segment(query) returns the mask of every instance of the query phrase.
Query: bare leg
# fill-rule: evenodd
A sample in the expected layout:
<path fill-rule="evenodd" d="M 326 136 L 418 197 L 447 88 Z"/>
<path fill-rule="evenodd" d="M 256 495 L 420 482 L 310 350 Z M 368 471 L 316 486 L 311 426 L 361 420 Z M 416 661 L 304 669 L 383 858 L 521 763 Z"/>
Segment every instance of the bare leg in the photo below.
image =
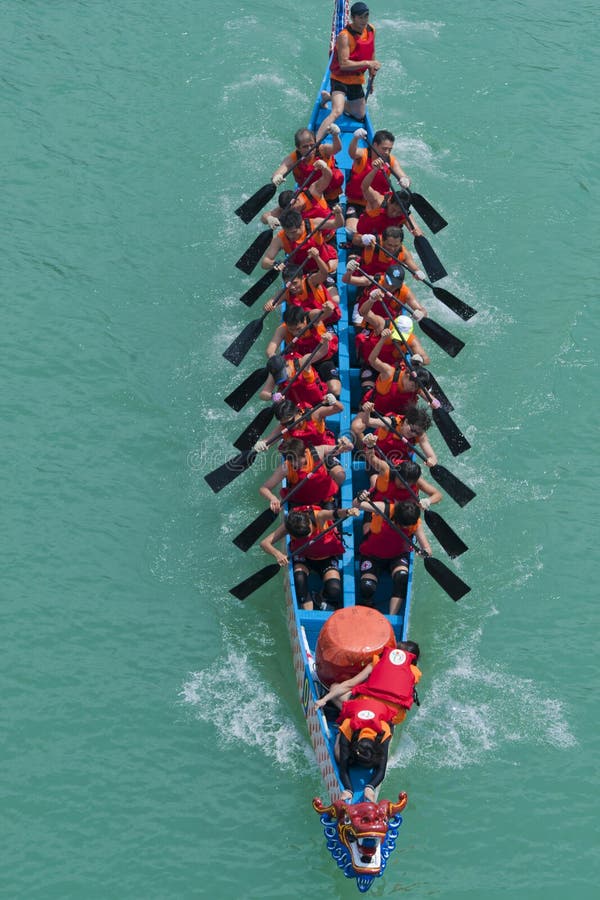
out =
<path fill-rule="evenodd" d="M 332 106 L 331 113 L 324 119 L 319 128 L 316 135 L 316 140 L 318 141 L 326 134 L 328 126 L 334 123 L 344 111 L 345 102 L 346 98 L 344 93 L 339 91 L 334 91 L 331 97 L 331 104 Z"/>

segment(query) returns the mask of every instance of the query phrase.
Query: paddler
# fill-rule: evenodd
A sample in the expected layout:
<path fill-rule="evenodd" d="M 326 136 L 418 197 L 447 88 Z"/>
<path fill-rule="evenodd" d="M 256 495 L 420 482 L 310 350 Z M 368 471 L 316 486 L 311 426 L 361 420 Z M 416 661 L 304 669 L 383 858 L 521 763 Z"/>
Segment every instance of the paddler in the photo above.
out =
<path fill-rule="evenodd" d="M 306 483 L 294 493 L 294 505 L 317 505 L 323 508 L 331 509 L 335 508 L 340 486 L 345 481 L 346 472 L 336 454 L 351 451 L 354 444 L 347 438 L 342 437 L 334 449 L 327 445 L 315 446 L 311 444 L 306 447 L 301 440 L 294 438 L 285 441 L 278 447 L 284 461 L 264 483 L 259 489 L 259 494 L 268 501 L 273 512 L 279 512 L 289 490 L 301 481 Z M 280 490 L 281 499 L 274 494 L 273 489 L 285 479 L 287 487 Z"/>
<path fill-rule="evenodd" d="M 280 218 L 281 230 L 276 232 L 261 261 L 261 267 L 268 270 L 276 266 L 276 258 L 281 250 L 289 257 L 285 262 L 290 262 L 298 266 L 308 259 L 304 269 L 306 273 L 318 271 L 316 263 L 308 257 L 308 252 L 311 247 L 316 247 L 321 257 L 327 265 L 329 274 L 334 274 L 337 269 L 338 260 L 336 251 L 331 246 L 327 244 L 322 233 L 316 230 L 324 221 L 324 217 L 316 219 L 303 220 L 301 213 L 297 209 L 288 208 L 283 211 Z M 343 227 L 344 219 L 341 208 L 338 204 L 333 210 L 335 216 L 332 220 L 337 228 Z"/>
<path fill-rule="evenodd" d="M 321 599 L 316 608 L 323 611 L 330 611 L 341 606 L 341 583 L 339 567 L 345 548 L 337 528 L 329 530 L 320 537 L 320 534 L 330 528 L 335 522 L 350 516 L 357 516 L 360 510 L 353 508 L 333 511 L 313 505 L 294 507 L 287 515 L 283 524 L 261 541 L 260 547 L 267 553 L 274 556 L 281 567 L 288 565 L 288 556 L 274 546 L 287 534 L 290 538 L 289 549 L 293 559 L 293 570 L 295 590 L 298 605 L 305 610 L 311 610 L 315 608 L 309 585 L 309 576 L 312 572 L 322 580 Z M 303 547 L 300 555 L 294 554 Z M 312 539 L 314 543 L 304 546 Z"/>
<path fill-rule="evenodd" d="M 410 212 L 408 218 L 404 212 L 410 199 L 408 195 L 404 196 L 403 190 L 381 193 L 375 190 L 370 186 L 378 171 L 383 165 L 382 160 L 374 160 L 371 170 L 362 182 L 362 189 L 366 204 L 366 210 L 359 216 L 356 228 L 356 232 L 352 238 L 353 245 L 360 246 L 368 238 L 380 236 L 388 226 L 395 226 L 400 227 L 406 224 L 413 236 L 419 236 L 423 234 Z"/>
<path fill-rule="evenodd" d="M 332 176 L 331 170 L 324 160 L 316 160 L 314 173 L 321 176 L 316 181 L 299 193 L 287 189 L 280 192 L 278 199 L 278 205 L 261 215 L 261 221 L 273 229 L 278 228 L 280 224 L 279 218 L 284 209 L 293 208 L 299 210 L 304 219 L 308 219 L 326 216 L 330 209 L 324 195 L 331 182 Z"/>
<path fill-rule="evenodd" d="M 264 440 L 265 450 L 269 440 L 279 435 L 284 439 L 299 438 L 307 448 L 311 444 L 316 446 L 323 445 L 335 446 L 336 440 L 335 435 L 326 426 L 326 419 L 330 416 L 339 414 L 345 406 L 331 393 L 325 396 L 323 405 L 314 410 L 308 419 L 303 417 L 310 407 L 303 403 L 297 404 L 292 401 L 285 399 L 274 405 L 274 412 L 279 424 Z M 254 448 L 259 452 L 263 450 L 262 442 L 258 442 Z"/>
<path fill-rule="evenodd" d="M 322 401 L 328 392 L 326 384 L 321 380 L 315 367 L 308 362 L 312 354 L 307 354 L 303 357 L 289 356 L 285 358 L 279 354 L 275 354 L 268 359 L 266 367 L 269 374 L 265 383 L 259 393 L 260 399 L 267 401 L 271 400 L 276 403 L 284 397 L 282 391 L 286 390 L 286 396 L 297 403 L 305 403 L 311 407 Z M 327 356 L 329 344 L 335 336 L 330 332 L 325 332 L 320 339 L 320 346 L 312 360 L 316 364 Z"/>
<path fill-rule="evenodd" d="M 373 148 L 358 148 L 359 140 L 367 140 L 367 130 L 359 127 L 354 133 L 347 152 L 353 161 L 352 167 L 346 187 L 346 195 L 348 202 L 346 214 L 346 226 L 350 239 L 356 230 L 356 224 L 361 213 L 365 211 L 366 203 L 362 189 L 362 182 L 372 168 L 374 159 L 383 158 L 384 164 L 378 170 L 373 182 L 373 188 L 383 194 L 390 190 L 386 176 L 395 175 L 404 189 L 410 187 L 410 179 L 392 154 L 395 138 L 390 131 L 382 129 L 375 133 L 371 143 Z"/>
<path fill-rule="evenodd" d="M 326 327 L 323 323 L 323 310 L 332 313 L 335 308 L 333 303 L 327 301 L 321 310 L 312 310 L 308 312 L 300 306 L 292 305 L 286 307 L 282 322 L 275 330 L 266 348 L 266 353 L 268 360 L 275 354 L 282 343 L 292 348 L 284 354 L 284 358 L 302 357 L 311 353 L 320 343 L 323 336 L 326 332 Z M 339 377 L 337 357 L 338 345 L 338 337 L 334 334 L 328 342 L 326 354 L 313 364 L 321 380 L 326 383 L 328 391 L 339 397 L 341 391 L 341 384 Z M 315 324 L 306 330 L 310 322 Z"/>
<path fill-rule="evenodd" d="M 392 414 L 405 413 L 408 408 L 416 405 L 419 398 L 428 402 L 427 390 L 430 386 L 431 380 L 428 370 L 415 363 L 409 368 L 401 358 L 392 364 L 382 361 L 380 353 L 386 341 L 391 337 L 392 331 L 386 327 L 382 332 L 368 359 L 369 368 L 377 373 L 374 385 L 368 388 L 362 398 L 362 402 L 373 401 L 375 410 L 381 413 Z M 367 383 L 364 379 L 361 386 L 367 387 Z M 432 400 L 434 407 L 436 401 Z"/>
<path fill-rule="evenodd" d="M 389 603 L 389 615 L 397 614 L 406 596 L 408 584 L 408 574 L 411 550 L 410 545 L 414 538 L 425 553 L 430 556 L 432 551 L 421 522 L 419 504 L 412 500 L 392 502 L 388 500 L 371 502 L 369 492 L 365 491 L 359 494 L 355 503 L 359 508 L 372 513 L 368 535 L 359 546 L 360 562 L 360 604 L 372 606 L 379 581 L 379 575 L 383 572 L 389 572 L 392 582 L 392 591 Z M 393 526 L 381 515 L 374 511 L 374 506 L 393 522 Z"/>
<path fill-rule="evenodd" d="M 344 113 L 360 120 L 364 119 L 366 112 L 366 97 L 364 88 L 366 71 L 372 79 L 381 66 L 375 55 L 375 29 L 369 23 L 369 8 L 365 2 L 355 2 L 350 9 L 350 20 L 344 29 L 340 31 L 337 37 L 330 68 L 331 84 L 330 93 L 322 93 L 323 105 L 331 99 L 331 113 L 322 121 L 316 136 L 317 140 L 327 133 L 330 125 Z"/>
<path fill-rule="evenodd" d="M 372 434 L 365 436 L 365 460 L 373 472 L 370 479 L 370 497 L 375 501 L 386 499 L 395 502 L 406 500 L 413 500 L 417 502 L 422 510 L 427 510 L 433 505 L 442 501 L 443 495 L 437 488 L 422 477 L 422 471 L 420 465 L 411 459 L 404 460 L 391 469 L 387 462 L 377 454 L 376 449 L 377 435 Z M 426 496 L 420 497 L 420 491 Z"/>
<path fill-rule="evenodd" d="M 360 256 L 354 255 L 349 257 L 346 271 L 342 279 L 344 283 L 353 285 L 362 289 L 371 287 L 372 283 L 366 276 L 356 272 L 358 266 L 368 275 L 373 278 L 384 273 L 398 260 L 406 265 L 417 280 L 426 280 L 426 275 L 416 262 L 409 250 L 404 245 L 404 233 L 401 227 L 389 226 L 382 232 L 381 240 L 377 242 L 374 235 L 363 235 L 363 245 Z M 381 248 L 375 248 L 375 243 L 379 243 Z"/>
<path fill-rule="evenodd" d="M 367 428 L 373 428 L 378 439 L 378 445 L 392 461 L 397 462 L 409 457 L 411 444 L 415 442 L 426 456 L 425 464 L 429 467 L 437 464 L 437 457 L 426 434 L 432 423 L 431 418 L 426 410 L 417 406 L 409 407 L 404 414 L 383 414 L 384 422 L 372 414 L 375 408 L 373 402 L 365 402 L 352 423 L 352 432 L 358 442 L 362 444 L 362 437 Z"/>
<path fill-rule="evenodd" d="M 307 188 L 312 186 L 322 177 L 322 168 L 318 165 L 320 161 L 324 163 L 330 171 L 331 175 L 326 186 L 325 195 L 326 199 L 331 202 L 337 201 L 343 186 L 344 177 L 342 172 L 336 165 L 335 154 L 342 150 L 342 144 L 339 137 L 340 131 L 339 127 L 333 123 L 323 132 L 332 135 L 332 143 L 321 143 L 315 150 L 316 138 L 313 132 L 306 128 L 299 129 L 294 136 L 295 150 L 288 154 L 276 169 L 271 178 L 272 182 L 277 186 L 281 185 L 285 177 L 286 172 L 294 165 L 293 176 L 298 185 L 303 184 L 309 177 Z"/>
<path fill-rule="evenodd" d="M 286 289 L 280 302 L 289 305 L 301 306 L 306 311 L 323 309 L 328 301 L 332 307 L 323 317 L 322 321 L 334 324 L 341 319 L 338 290 L 332 277 L 333 285 L 328 284 L 328 267 L 321 258 L 317 248 L 311 248 L 307 255 L 316 261 L 317 271 L 309 275 L 304 275 L 298 272 L 298 267 L 292 264 L 285 267 L 282 272 L 283 279 Z M 268 299 L 263 307 L 264 311 L 270 312 L 275 308 L 274 297 Z"/>

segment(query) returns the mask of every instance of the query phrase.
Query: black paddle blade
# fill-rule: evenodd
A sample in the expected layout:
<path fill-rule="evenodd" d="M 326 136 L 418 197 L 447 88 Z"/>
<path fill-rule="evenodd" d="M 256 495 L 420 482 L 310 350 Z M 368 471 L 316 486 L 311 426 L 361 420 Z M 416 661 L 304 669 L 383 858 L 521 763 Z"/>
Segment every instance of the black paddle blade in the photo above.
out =
<path fill-rule="evenodd" d="M 261 232 L 235 264 L 236 267 L 246 274 L 251 274 L 260 259 L 268 247 L 273 237 L 273 232 L 269 229 Z"/>
<path fill-rule="evenodd" d="M 469 592 L 472 589 L 464 582 L 443 563 L 432 557 L 425 557 L 424 564 L 426 570 L 450 597 L 456 602 Z"/>
<path fill-rule="evenodd" d="M 436 464 L 429 469 L 430 474 L 435 480 L 461 508 L 465 506 L 476 496 L 475 492 L 461 481 L 452 473 L 442 465 Z"/>
<path fill-rule="evenodd" d="M 414 238 L 414 243 L 415 249 L 431 282 L 439 280 L 447 275 L 446 271 L 427 238 L 423 235 L 419 235 Z"/>
<path fill-rule="evenodd" d="M 248 452 L 243 452 L 232 458 L 221 466 L 204 476 L 205 480 L 214 493 L 218 493 L 252 465 L 257 455 L 255 451 L 252 450 Z"/>
<path fill-rule="evenodd" d="M 240 297 L 240 301 L 249 307 L 262 295 L 267 288 L 277 280 L 279 273 L 276 269 L 273 268 L 268 271 L 247 291 Z"/>
<path fill-rule="evenodd" d="M 419 320 L 418 324 L 425 334 L 426 334 L 451 357 L 455 357 L 465 346 L 464 342 L 452 334 L 440 324 L 427 316 Z"/>
<path fill-rule="evenodd" d="M 275 563 L 266 566 L 228 591 L 239 600 L 244 600 L 274 577 L 280 569 L 279 564 Z"/>
<path fill-rule="evenodd" d="M 430 382 L 429 391 L 442 405 L 442 407 L 448 412 L 454 411 L 454 406 L 448 398 L 439 384 L 431 372 L 429 370 Z"/>
<path fill-rule="evenodd" d="M 437 299 L 466 322 L 478 313 L 477 311 L 444 288 L 436 287 L 432 285 L 432 290 Z"/>
<path fill-rule="evenodd" d="M 243 552 L 247 552 L 248 550 L 263 533 L 275 520 L 278 514 L 273 512 L 270 508 L 266 508 L 261 514 L 233 539 L 233 543 Z"/>
<path fill-rule="evenodd" d="M 447 554 L 452 558 L 456 558 L 469 549 L 459 536 L 438 513 L 427 509 L 424 514 L 425 522 Z"/>
<path fill-rule="evenodd" d="M 222 354 L 224 358 L 235 366 L 239 366 L 263 330 L 264 321 L 264 317 L 249 322 L 242 331 Z"/>
<path fill-rule="evenodd" d="M 264 185 L 258 190 L 235 210 L 235 214 L 245 223 L 249 223 L 256 215 L 274 196 L 276 192 L 276 186 L 271 182 Z"/>
<path fill-rule="evenodd" d="M 447 412 L 441 408 L 432 411 L 432 417 L 453 456 L 457 456 L 470 449 L 471 445 Z"/>
<path fill-rule="evenodd" d="M 261 436 L 270 423 L 274 414 L 272 405 L 259 412 L 256 416 L 234 442 L 234 446 L 243 453 L 249 451 L 255 443 Z"/>
<path fill-rule="evenodd" d="M 268 373 L 266 367 L 262 367 L 255 370 L 236 388 L 223 400 L 226 404 L 236 411 L 240 411 L 255 394 L 266 380 Z"/>
<path fill-rule="evenodd" d="M 411 203 L 414 209 L 427 225 L 434 235 L 447 226 L 448 222 L 434 208 L 425 197 L 418 193 L 411 192 Z"/>

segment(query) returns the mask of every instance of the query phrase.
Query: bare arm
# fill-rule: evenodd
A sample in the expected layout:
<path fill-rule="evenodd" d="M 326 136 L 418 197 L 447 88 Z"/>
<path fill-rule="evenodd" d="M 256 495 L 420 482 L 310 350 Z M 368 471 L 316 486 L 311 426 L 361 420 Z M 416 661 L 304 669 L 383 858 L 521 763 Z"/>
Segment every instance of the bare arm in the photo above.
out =
<path fill-rule="evenodd" d="M 280 525 L 275 531 L 265 537 L 260 543 L 261 549 L 268 554 L 273 556 L 281 567 L 287 565 L 288 559 L 287 555 L 274 546 L 277 543 L 285 536 L 286 530 L 284 525 Z"/>
<path fill-rule="evenodd" d="M 283 481 L 287 474 L 287 467 L 279 466 L 275 471 L 263 484 L 259 489 L 259 494 L 269 502 L 271 510 L 277 513 L 281 510 L 281 500 L 272 492 L 274 488 Z"/>
<path fill-rule="evenodd" d="M 391 335 L 390 329 L 384 328 L 378 341 L 368 358 L 368 364 L 386 378 L 392 377 L 394 373 L 394 368 L 379 359 L 379 354 L 385 342 Z"/>
<path fill-rule="evenodd" d="M 368 664 L 362 671 L 352 678 L 333 686 L 328 693 L 318 700 L 315 705 L 319 708 L 323 707 L 327 702 L 341 696 L 355 686 L 367 680 L 373 669 L 373 664 Z"/>
<path fill-rule="evenodd" d="M 420 547 L 426 553 L 430 556 L 432 555 L 432 551 L 424 530 L 420 519 L 415 532 L 415 536 Z"/>
<path fill-rule="evenodd" d="M 284 338 L 286 327 L 284 324 L 280 324 L 276 329 L 266 348 L 266 355 L 267 359 L 277 353 L 280 345 Z"/>
<path fill-rule="evenodd" d="M 417 482 L 417 486 L 420 491 L 426 495 L 426 497 L 429 501 L 428 506 L 441 502 L 443 498 L 443 494 L 433 485 L 427 481 L 422 477 L 420 477 Z"/>
<path fill-rule="evenodd" d="M 295 153 L 291 153 L 286 156 L 273 173 L 271 177 L 273 179 L 280 175 L 284 177 L 289 169 L 293 166 L 296 161 L 295 157 Z"/>
<path fill-rule="evenodd" d="M 282 244 L 278 235 L 275 234 L 261 261 L 261 267 L 264 269 L 270 269 L 274 266 L 276 257 L 282 248 Z"/>

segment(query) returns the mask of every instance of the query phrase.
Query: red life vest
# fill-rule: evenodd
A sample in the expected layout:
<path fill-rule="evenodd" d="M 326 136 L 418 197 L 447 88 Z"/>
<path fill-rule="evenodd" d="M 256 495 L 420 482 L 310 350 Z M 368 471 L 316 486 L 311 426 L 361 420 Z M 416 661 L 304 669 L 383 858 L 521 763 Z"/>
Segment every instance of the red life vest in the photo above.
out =
<path fill-rule="evenodd" d="M 320 378 L 316 370 L 312 366 L 308 366 L 299 376 L 287 392 L 286 397 L 298 405 L 305 403 L 309 408 L 322 401 L 327 393 L 327 387 Z M 283 389 L 296 374 L 300 367 L 298 357 L 286 357 L 288 380 L 279 386 Z"/>
<path fill-rule="evenodd" d="M 375 210 L 367 210 L 360 215 L 357 225 L 357 234 L 370 234 L 381 235 L 386 228 L 391 226 L 400 227 L 406 222 L 406 217 L 403 212 L 399 216 L 391 217 L 388 215 L 387 208 L 382 206 Z M 385 196 L 389 198 L 390 194 Z"/>
<path fill-rule="evenodd" d="M 339 304 L 334 301 L 329 292 L 322 284 L 315 287 L 311 287 L 307 276 L 303 276 L 301 291 L 297 294 L 291 294 L 288 288 L 284 295 L 284 301 L 286 304 L 299 306 L 308 312 L 314 309 L 320 310 L 328 300 L 334 304 L 334 309 L 326 320 L 327 324 L 335 324 L 341 319 L 341 310 Z"/>
<path fill-rule="evenodd" d="M 322 258 L 326 261 L 330 258 L 329 253 L 326 249 L 323 236 L 320 231 L 313 235 L 307 240 L 306 239 L 309 232 L 314 230 L 314 224 L 312 220 L 304 220 L 303 232 L 297 240 L 291 241 L 286 235 L 283 229 L 277 233 L 282 245 L 284 251 L 288 257 L 288 261 L 296 265 L 301 265 L 304 261 L 309 259 L 304 267 L 304 272 L 312 272 L 317 271 L 317 264 L 308 257 L 308 250 L 313 247 L 317 247 Z"/>
<path fill-rule="evenodd" d="M 408 305 L 408 300 L 410 295 L 410 291 L 407 285 L 403 284 L 400 289 L 389 292 L 394 295 L 391 297 L 389 293 L 384 293 L 383 301 L 377 300 L 371 308 L 371 312 L 381 317 L 386 318 L 387 314 L 383 305 L 384 302 L 391 314 L 395 318 L 402 313 L 403 307 Z M 377 287 L 373 286 L 364 291 L 359 300 L 359 309 Z M 379 275 L 376 280 L 378 281 L 378 285 L 389 291 L 389 289 L 385 283 L 384 275 Z"/>
<path fill-rule="evenodd" d="M 319 506 L 306 506 L 294 507 L 295 510 L 309 512 L 311 523 L 311 535 L 301 538 L 290 537 L 290 549 L 292 554 L 313 538 L 317 538 L 316 542 L 305 548 L 302 554 L 305 558 L 318 560 L 343 555 L 345 550 L 344 546 L 336 529 L 331 530 L 321 537 L 317 536 L 334 523 L 333 515 L 323 526 L 319 526 L 316 519 L 315 512 L 321 510 Z"/>
<path fill-rule="evenodd" d="M 395 526 L 400 530 L 401 534 L 386 521 L 380 514 L 373 512 L 369 534 L 359 547 L 359 551 L 362 556 L 388 560 L 404 555 L 410 552 L 409 542 L 418 528 L 418 523 L 410 526 Z M 385 512 L 392 519 L 395 504 L 385 501 L 386 508 Z"/>
<path fill-rule="evenodd" d="M 336 161 L 334 155 L 326 155 L 321 153 L 321 148 L 319 147 L 316 152 L 316 157 L 312 156 L 299 162 L 297 161 L 301 155 L 298 150 L 294 150 L 296 165 L 294 169 L 294 176 L 298 185 L 303 184 L 310 175 L 310 180 L 304 188 L 308 188 L 321 177 L 321 171 L 313 166 L 317 158 L 325 161 L 332 172 L 332 178 L 325 193 L 325 197 L 329 199 L 335 199 L 339 194 L 343 185 L 344 176 L 342 171 L 336 165 Z M 317 212 L 317 216 L 322 215 Z"/>
<path fill-rule="evenodd" d="M 382 426 L 375 431 L 378 438 L 377 445 L 386 455 L 395 462 L 409 458 L 410 452 L 409 445 L 405 443 L 391 431 Z M 393 426 L 396 431 L 400 431 L 405 416 L 400 414 L 391 414 L 387 416 L 393 420 Z"/>
<path fill-rule="evenodd" d="M 338 42 L 341 34 L 346 33 L 348 38 L 349 46 L 349 60 L 356 62 L 371 60 L 375 58 L 375 30 L 371 25 L 367 25 L 359 35 L 348 26 L 338 35 Z M 330 69 L 331 78 L 346 84 L 364 84 L 364 73 L 368 66 L 358 69 L 343 69 L 340 64 L 338 53 L 338 44 L 336 41 Z"/>
<path fill-rule="evenodd" d="M 346 195 L 349 201 L 358 203 L 362 205 L 366 203 L 362 190 L 362 182 L 372 169 L 373 157 L 369 148 L 357 150 L 353 163 L 346 189 Z M 390 190 L 384 172 L 391 178 L 391 170 L 390 165 L 396 162 L 395 158 L 390 154 L 390 164 L 384 164 L 374 177 L 371 186 L 379 193 L 384 195 Z"/>
<path fill-rule="evenodd" d="M 366 681 L 353 687 L 353 694 L 361 694 L 397 704 L 409 710 L 414 702 L 414 689 L 416 678 L 410 666 L 416 662 L 415 654 L 402 650 L 385 647 L 379 660 L 374 666 L 372 671 Z"/>
<path fill-rule="evenodd" d="M 400 252 L 395 259 L 385 251 L 377 249 L 372 246 L 365 247 L 362 254 L 361 268 L 368 274 L 373 277 L 383 274 L 393 263 L 397 259 L 404 262 L 407 254 L 404 245 L 402 245 Z"/>
<path fill-rule="evenodd" d="M 367 327 L 357 333 L 355 340 L 356 351 L 358 356 L 363 362 L 365 366 L 369 365 L 368 361 L 370 355 L 378 342 L 379 337 L 371 328 Z M 379 352 L 379 359 L 383 362 L 395 366 L 401 359 L 400 353 L 392 339 L 386 339 Z M 410 344 L 414 337 L 411 335 L 406 343 Z M 390 320 L 388 319 L 385 327 L 390 327 Z"/>
<path fill-rule="evenodd" d="M 416 404 L 418 397 L 418 386 L 416 382 L 411 383 L 410 388 L 401 387 L 400 381 L 406 371 L 404 365 L 397 365 L 392 377 L 388 379 L 379 374 L 375 383 L 375 389 L 368 392 L 370 396 L 365 398 L 374 402 L 376 410 L 381 413 L 391 412 L 396 413 L 404 413 L 408 407 Z"/>
<path fill-rule="evenodd" d="M 389 469 L 385 474 L 379 474 L 377 478 L 374 491 L 370 492 L 372 501 L 387 500 L 394 503 L 408 501 L 418 502 L 418 498 L 419 490 L 416 484 L 408 487 L 393 477 Z"/>
<path fill-rule="evenodd" d="M 340 715 L 336 721 L 340 726 L 340 730 L 350 741 L 354 732 L 359 732 L 365 729 L 370 729 L 376 734 L 382 733 L 382 742 L 391 738 L 391 731 L 389 724 L 395 717 L 397 710 L 374 698 L 364 697 L 348 700 L 343 703 Z"/>
<path fill-rule="evenodd" d="M 282 435 L 284 439 L 293 438 L 298 438 L 304 443 L 305 447 L 312 445 L 316 446 L 323 445 L 335 446 L 335 436 L 330 430 L 326 428 L 324 420 L 311 417 L 298 424 L 289 428 L 282 428 Z M 303 413 L 309 408 L 304 404 L 298 404 Z"/>
<path fill-rule="evenodd" d="M 312 352 L 319 345 L 321 337 L 327 330 L 325 325 L 320 321 L 311 328 L 306 331 L 301 337 L 296 340 L 290 330 L 286 328 L 283 342 L 287 345 L 292 344 L 291 348 L 285 355 L 286 357 L 297 355 L 301 357 Z M 331 359 L 338 349 L 338 336 L 335 334 L 329 342 L 327 355 L 322 359 Z"/>
<path fill-rule="evenodd" d="M 310 445 L 305 452 L 305 460 L 300 469 L 294 469 L 288 460 L 286 477 L 288 486 L 282 488 L 280 492 L 281 497 L 284 501 L 288 492 L 300 481 L 307 482 L 298 489 L 293 498 L 292 506 L 305 505 L 319 505 L 331 500 L 339 492 L 339 487 L 327 472 L 324 464 L 319 465 L 321 460 L 314 446 Z"/>

